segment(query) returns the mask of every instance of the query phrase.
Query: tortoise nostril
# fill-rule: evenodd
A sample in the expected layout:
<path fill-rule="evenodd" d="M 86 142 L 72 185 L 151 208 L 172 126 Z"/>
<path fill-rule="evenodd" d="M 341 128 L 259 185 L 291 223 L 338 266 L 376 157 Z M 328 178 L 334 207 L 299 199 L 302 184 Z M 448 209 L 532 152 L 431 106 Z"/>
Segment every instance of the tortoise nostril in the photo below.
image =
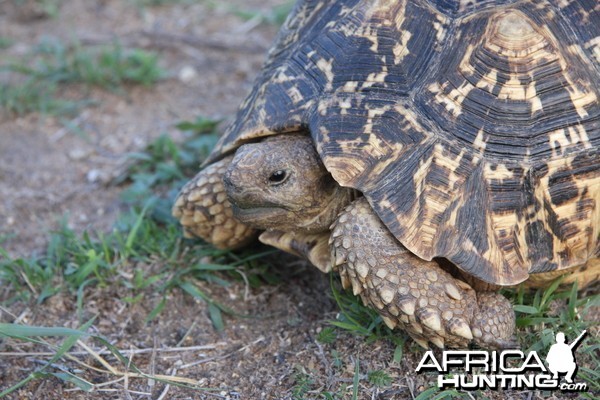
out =
<path fill-rule="evenodd" d="M 236 191 L 234 190 L 239 190 L 237 186 L 238 185 L 235 185 L 232 179 L 232 175 L 231 171 L 228 171 L 223 175 L 222 180 L 224 185 L 227 192 Z"/>
<path fill-rule="evenodd" d="M 248 190 L 252 191 L 252 180 L 241 171 L 237 171 L 234 169 L 229 169 L 223 176 L 222 181 L 226 192 L 231 199 L 235 199 L 235 201 L 242 201 L 248 194 Z"/>

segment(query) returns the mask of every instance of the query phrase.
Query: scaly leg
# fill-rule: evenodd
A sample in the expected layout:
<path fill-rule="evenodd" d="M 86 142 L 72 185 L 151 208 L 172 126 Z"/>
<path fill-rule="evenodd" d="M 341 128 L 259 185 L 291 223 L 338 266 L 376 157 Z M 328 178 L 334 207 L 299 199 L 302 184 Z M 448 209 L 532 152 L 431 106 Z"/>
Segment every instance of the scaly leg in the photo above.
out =
<path fill-rule="evenodd" d="M 184 237 L 199 237 L 219 248 L 226 249 L 233 249 L 242 247 L 256 237 L 256 231 L 236 220 L 233 216 L 232 210 L 222 180 L 224 174 L 233 157 L 228 157 L 210 165 L 200 172 L 181 189 L 172 210 L 173 216 L 179 220 L 184 230 Z"/>
<path fill-rule="evenodd" d="M 303 257 L 309 261 L 316 267 L 323 272 L 327 273 L 331 271 L 332 267 L 331 256 L 328 241 L 330 235 L 329 231 L 318 233 L 303 233 L 272 231 L 265 231 L 259 236 L 259 240 L 263 243 L 272 246 L 289 253 Z"/>
<path fill-rule="evenodd" d="M 504 348 L 515 345 L 512 339 L 515 324 L 514 313 L 508 300 L 496 292 L 477 292 L 465 282 L 455 278 L 433 261 L 424 261 L 410 252 L 396 240 L 375 214 L 366 200 L 362 198 L 348 206 L 333 225 L 330 243 L 334 260 L 334 268 L 338 268 L 344 287 L 352 287 L 355 294 L 360 295 L 364 303 L 376 309 L 390 328 L 399 327 L 407 331 L 414 340 L 425 348 L 429 341 L 439 347 L 466 347 L 472 340 L 480 346 Z"/>

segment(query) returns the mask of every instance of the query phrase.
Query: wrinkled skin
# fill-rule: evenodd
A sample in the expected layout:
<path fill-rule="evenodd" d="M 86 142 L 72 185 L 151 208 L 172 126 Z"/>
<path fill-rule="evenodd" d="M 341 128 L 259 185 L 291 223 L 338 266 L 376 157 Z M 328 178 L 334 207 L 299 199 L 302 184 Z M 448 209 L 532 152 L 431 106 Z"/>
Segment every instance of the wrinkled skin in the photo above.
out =
<path fill-rule="evenodd" d="M 505 348 L 513 346 L 514 316 L 511 305 L 505 298 L 484 285 L 478 287 L 459 278 L 455 267 L 423 260 L 411 253 L 395 239 L 376 215 L 364 197 L 357 197 L 353 191 L 339 186 L 323 166 L 310 138 L 299 134 L 272 137 L 264 141 L 242 145 L 233 156 L 219 161 L 219 168 L 208 168 L 202 171 L 183 189 L 173 209 L 174 214 L 182 223 L 186 231 L 214 243 L 214 232 L 223 228 L 219 223 L 220 216 L 211 211 L 219 209 L 229 223 L 231 214 L 237 225 L 228 228 L 228 232 L 239 232 L 230 248 L 245 244 L 256 235 L 256 230 L 262 230 L 261 241 L 297 255 L 304 256 L 323 271 L 339 270 L 344 288 L 352 288 L 355 294 L 360 295 L 364 303 L 376 309 L 388 326 L 402 328 L 425 348 L 431 343 L 439 347 L 465 347 L 472 341 L 483 347 Z M 206 182 L 212 182 L 218 195 L 211 194 Z M 203 205 L 207 196 L 210 200 L 210 210 Z M 218 196 L 219 206 L 212 204 Z"/>
<path fill-rule="evenodd" d="M 296 233 L 314 233 L 327 231 L 333 220 L 351 199 L 351 191 L 340 187 L 333 179 L 322 164 L 310 140 L 302 135 L 286 135 L 273 138 L 257 143 L 243 145 L 237 151 L 223 178 L 224 185 L 236 219 L 242 223 L 263 230 L 289 231 L 291 226 Z"/>

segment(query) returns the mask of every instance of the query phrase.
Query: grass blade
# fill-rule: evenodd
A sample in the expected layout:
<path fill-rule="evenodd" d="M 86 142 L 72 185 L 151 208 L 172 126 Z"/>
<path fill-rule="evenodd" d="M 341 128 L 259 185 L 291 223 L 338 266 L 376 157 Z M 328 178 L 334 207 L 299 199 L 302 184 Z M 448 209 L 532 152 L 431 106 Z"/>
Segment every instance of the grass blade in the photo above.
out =
<path fill-rule="evenodd" d="M 141 226 L 144 219 L 146 213 L 151 204 L 150 202 L 147 202 L 136 220 L 134 225 L 128 235 L 126 240 L 125 247 L 127 254 L 131 254 L 131 251 L 133 247 L 133 244 L 137 236 L 137 234 Z"/>
<path fill-rule="evenodd" d="M 72 384 L 84 391 L 89 392 L 94 388 L 93 384 L 75 375 L 68 372 L 60 372 L 58 373 L 52 373 L 50 374 L 64 381 Z"/>
<path fill-rule="evenodd" d="M 513 307 L 514 311 L 526 314 L 537 314 L 540 312 L 539 311 L 536 307 L 523 305 L 514 305 Z"/>
<path fill-rule="evenodd" d="M 146 318 L 145 317 L 144 323 L 147 323 L 153 320 L 164 308 L 166 304 L 166 299 L 164 296 L 163 298 L 155 308 L 150 312 Z"/>
<path fill-rule="evenodd" d="M 210 303 L 208 309 L 210 318 L 213 325 L 216 330 L 220 332 L 224 330 L 224 324 L 221 311 L 219 307 L 212 303 Z"/>
<path fill-rule="evenodd" d="M 427 389 L 420 393 L 414 400 L 427 400 L 431 399 L 432 395 L 440 390 L 438 388 L 434 386 Z"/>
<path fill-rule="evenodd" d="M 358 395 L 360 376 L 360 371 L 359 360 L 358 357 L 355 363 L 355 367 L 353 381 L 353 393 L 352 398 L 353 400 L 357 400 L 358 399 Z"/>
<path fill-rule="evenodd" d="M 564 279 L 564 275 L 557 279 L 545 290 L 540 303 L 541 307 L 545 307 L 548 300 L 551 296 L 556 290 Z"/>
<path fill-rule="evenodd" d="M 396 345 L 394 352 L 393 358 L 393 362 L 400 364 L 402 360 L 403 356 L 403 351 L 404 343 Z"/>
<path fill-rule="evenodd" d="M 0 397 L 7 395 L 22 387 L 30 381 L 42 376 L 46 368 L 58 360 L 74 346 L 82 335 L 88 335 L 85 331 L 91 326 L 95 319 L 94 317 L 80 327 L 83 330 L 76 330 L 67 328 L 49 327 L 40 327 L 11 324 L 0 324 L 0 335 L 24 338 L 31 336 L 68 336 L 51 359 L 37 371 L 33 372 L 27 377 L 16 384 L 0 392 Z"/>
<path fill-rule="evenodd" d="M 38 336 L 66 336 L 78 338 L 83 335 L 87 335 L 87 333 L 82 331 L 68 328 L 58 327 L 45 327 L 22 325 L 14 324 L 0 323 L 0 336 L 16 337 L 23 338 Z"/>

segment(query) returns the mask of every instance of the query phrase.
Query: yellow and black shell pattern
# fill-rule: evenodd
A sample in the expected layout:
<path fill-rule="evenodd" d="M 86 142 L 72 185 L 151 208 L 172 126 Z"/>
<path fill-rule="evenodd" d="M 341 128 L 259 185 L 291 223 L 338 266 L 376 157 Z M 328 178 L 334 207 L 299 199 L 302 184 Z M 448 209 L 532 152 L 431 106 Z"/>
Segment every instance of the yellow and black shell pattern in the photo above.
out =
<path fill-rule="evenodd" d="M 583 265 L 600 255 L 600 4 L 595 0 L 373 0 L 299 1 L 283 27 L 256 84 L 210 158 L 216 160 L 242 144 L 266 136 L 288 132 L 309 131 L 327 169 L 340 185 L 355 188 L 363 193 L 380 218 L 402 244 L 422 259 L 446 258 L 466 272 L 489 283 L 511 285 L 526 280 L 531 273 L 550 272 Z"/>

